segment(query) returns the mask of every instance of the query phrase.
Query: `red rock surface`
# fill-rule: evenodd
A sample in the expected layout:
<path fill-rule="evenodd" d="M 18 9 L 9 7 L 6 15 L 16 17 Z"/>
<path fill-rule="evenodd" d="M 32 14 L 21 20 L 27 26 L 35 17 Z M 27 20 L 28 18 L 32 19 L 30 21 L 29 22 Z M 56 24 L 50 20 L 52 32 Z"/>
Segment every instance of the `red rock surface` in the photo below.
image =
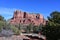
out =
<path fill-rule="evenodd" d="M 14 13 L 14 14 L 11 20 L 10 21 L 11 24 L 20 24 L 18 23 L 26 24 L 30 24 L 31 23 L 35 25 L 40 25 L 41 23 L 45 25 L 46 21 L 45 21 L 43 16 L 40 14 L 32 14 L 25 12 L 21 12 L 23 11 L 16 10 Z"/>
<path fill-rule="evenodd" d="M 0 37 L 0 40 L 21 40 L 25 39 L 26 40 L 41 40 L 38 38 L 29 37 L 22 35 L 13 35 L 10 37 Z M 45 40 L 47 39 L 42 39 Z"/>
<path fill-rule="evenodd" d="M 13 35 L 10 37 L 0 37 L 0 40 L 18 40 L 29 39 L 27 36 L 20 35 L 16 36 L 17 35 Z"/>

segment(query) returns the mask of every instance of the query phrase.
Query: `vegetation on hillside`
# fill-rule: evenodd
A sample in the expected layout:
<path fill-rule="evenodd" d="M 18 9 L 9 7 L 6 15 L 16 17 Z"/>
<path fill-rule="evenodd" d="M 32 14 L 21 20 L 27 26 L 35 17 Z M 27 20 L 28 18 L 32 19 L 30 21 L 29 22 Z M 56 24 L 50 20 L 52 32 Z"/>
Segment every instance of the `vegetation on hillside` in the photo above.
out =
<path fill-rule="evenodd" d="M 38 32 L 42 32 L 42 34 L 46 36 L 47 40 L 59 40 L 60 38 L 60 12 L 56 11 L 52 12 L 48 18 L 48 20 L 46 21 L 48 21 L 44 27 L 41 23 L 39 26 L 35 26 L 32 24 L 30 24 L 24 28 L 23 29 L 28 33 L 35 32 L 33 33 Z M 15 34 L 20 34 L 22 26 L 21 24 L 19 24 L 15 25 L 15 26 L 8 23 L 7 22 L 6 20 L 5 22 L 4 16 L 3 18 L 0 14 L 0 31 L 1 33 L 2 29 L 10 30 L 8 29 L 12 30 Z M 23 26 L 23 27 L 24 27 L 25 26 Z"/>
<path fill-rule="evenodd" d="M 11 30 L 15 33 L 13 34 L 20 34 L 20 32 L 18 28 L 12 25 L 5 20 L 4 17 L 3 18 L 0 14 L 0 33 L 3 29 L 6 30 Z"/>

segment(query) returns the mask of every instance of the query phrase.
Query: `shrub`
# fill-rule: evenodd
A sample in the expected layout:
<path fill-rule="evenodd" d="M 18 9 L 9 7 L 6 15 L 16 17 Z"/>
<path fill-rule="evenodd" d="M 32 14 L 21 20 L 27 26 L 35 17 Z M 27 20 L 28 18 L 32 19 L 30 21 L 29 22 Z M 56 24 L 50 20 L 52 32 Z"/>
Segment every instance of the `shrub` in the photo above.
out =
<path fill-rule="evenodd" d="M 13 34 L 18 34 L 16 35 L 20 34 L 20 30 L 16 27 L 11 25 L 10 29 L 11 27 L 11 30 L 15 33 Z"/>

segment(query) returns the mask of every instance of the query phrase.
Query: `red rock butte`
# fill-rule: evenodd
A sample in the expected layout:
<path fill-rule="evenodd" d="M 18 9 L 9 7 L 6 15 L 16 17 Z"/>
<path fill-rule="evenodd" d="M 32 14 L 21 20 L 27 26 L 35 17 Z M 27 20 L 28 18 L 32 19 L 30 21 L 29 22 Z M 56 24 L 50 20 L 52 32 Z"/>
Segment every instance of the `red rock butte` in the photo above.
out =
<path fill-rule="evenodd" d="M 15 13 L 14 14 L 10 21 L 11 24 L 17 24 L 21 23 L 22 24 L 27 25 L 31 23 L 35 25 L 40 25 L 41 24 L 45 25 L 46 23 L 45 19 L 44 18 L 41 14 L 31 14 L 26 12 L 22 12 L 22 11 L 17 10 L 13 12 Z"/>

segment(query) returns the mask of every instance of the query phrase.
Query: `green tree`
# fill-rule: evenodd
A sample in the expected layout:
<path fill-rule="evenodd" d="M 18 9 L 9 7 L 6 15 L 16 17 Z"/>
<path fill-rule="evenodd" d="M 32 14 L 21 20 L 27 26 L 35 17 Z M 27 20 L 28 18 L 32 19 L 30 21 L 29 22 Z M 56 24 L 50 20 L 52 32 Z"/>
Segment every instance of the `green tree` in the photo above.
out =
<path fill-rule="evenodd" d="M 6 21 L 3 16 L 0 15 L 0 21 Z"/>
<path fill-rule="evenodd" d="M 0 15 L 0 33 L 1 31 L 5 25 L 5 21 L 4 17 Z"/>
<path fill-rule="evenodd" d="M 19 35 L 20 34 L 20 30 L 16 27 L 12 25 L 11 24 L 10 28 L 14 33 L 15 34 Z"/>
<path fill-rule="evenodd" d="M 29 33 L 33 31 L 33 25 L 31 24 L 29 24 L 26 29 L 27 33 Z"/>
<path fill-rule="evenodd" d="M 5 22 L 1 21 L 0 22 L 0 33 L 1 31 L 5 25 Z"/>
<path fill-rule="evenodd" d="M 43 27 L 45 26 L 41 23 L 38 27 L 39 28 L 39 32 L 41 32 Z"/>
<path fill-rule="evenodd" d="M 56 11 L 54 12 L 52 12 L 48 18 L 48 22 L 44 28 L 43 29 L 43 34 L 45 34 L 47 38 L 47 40 L 56 40 L 60 39 L 60 12 Z"/>
<path fill-rule="evenodd" d="M 33 26 L 33 32 L 39 33 L 37 32 L 42 32 L 42 30 L 43 24 L 38 25 L 40 26 Z"/>
<path fill-rule="evenodd" d="M 33 26 L 33 31 L 34 33 L 38 33 L 39 29 L 39 26 Z"/>

